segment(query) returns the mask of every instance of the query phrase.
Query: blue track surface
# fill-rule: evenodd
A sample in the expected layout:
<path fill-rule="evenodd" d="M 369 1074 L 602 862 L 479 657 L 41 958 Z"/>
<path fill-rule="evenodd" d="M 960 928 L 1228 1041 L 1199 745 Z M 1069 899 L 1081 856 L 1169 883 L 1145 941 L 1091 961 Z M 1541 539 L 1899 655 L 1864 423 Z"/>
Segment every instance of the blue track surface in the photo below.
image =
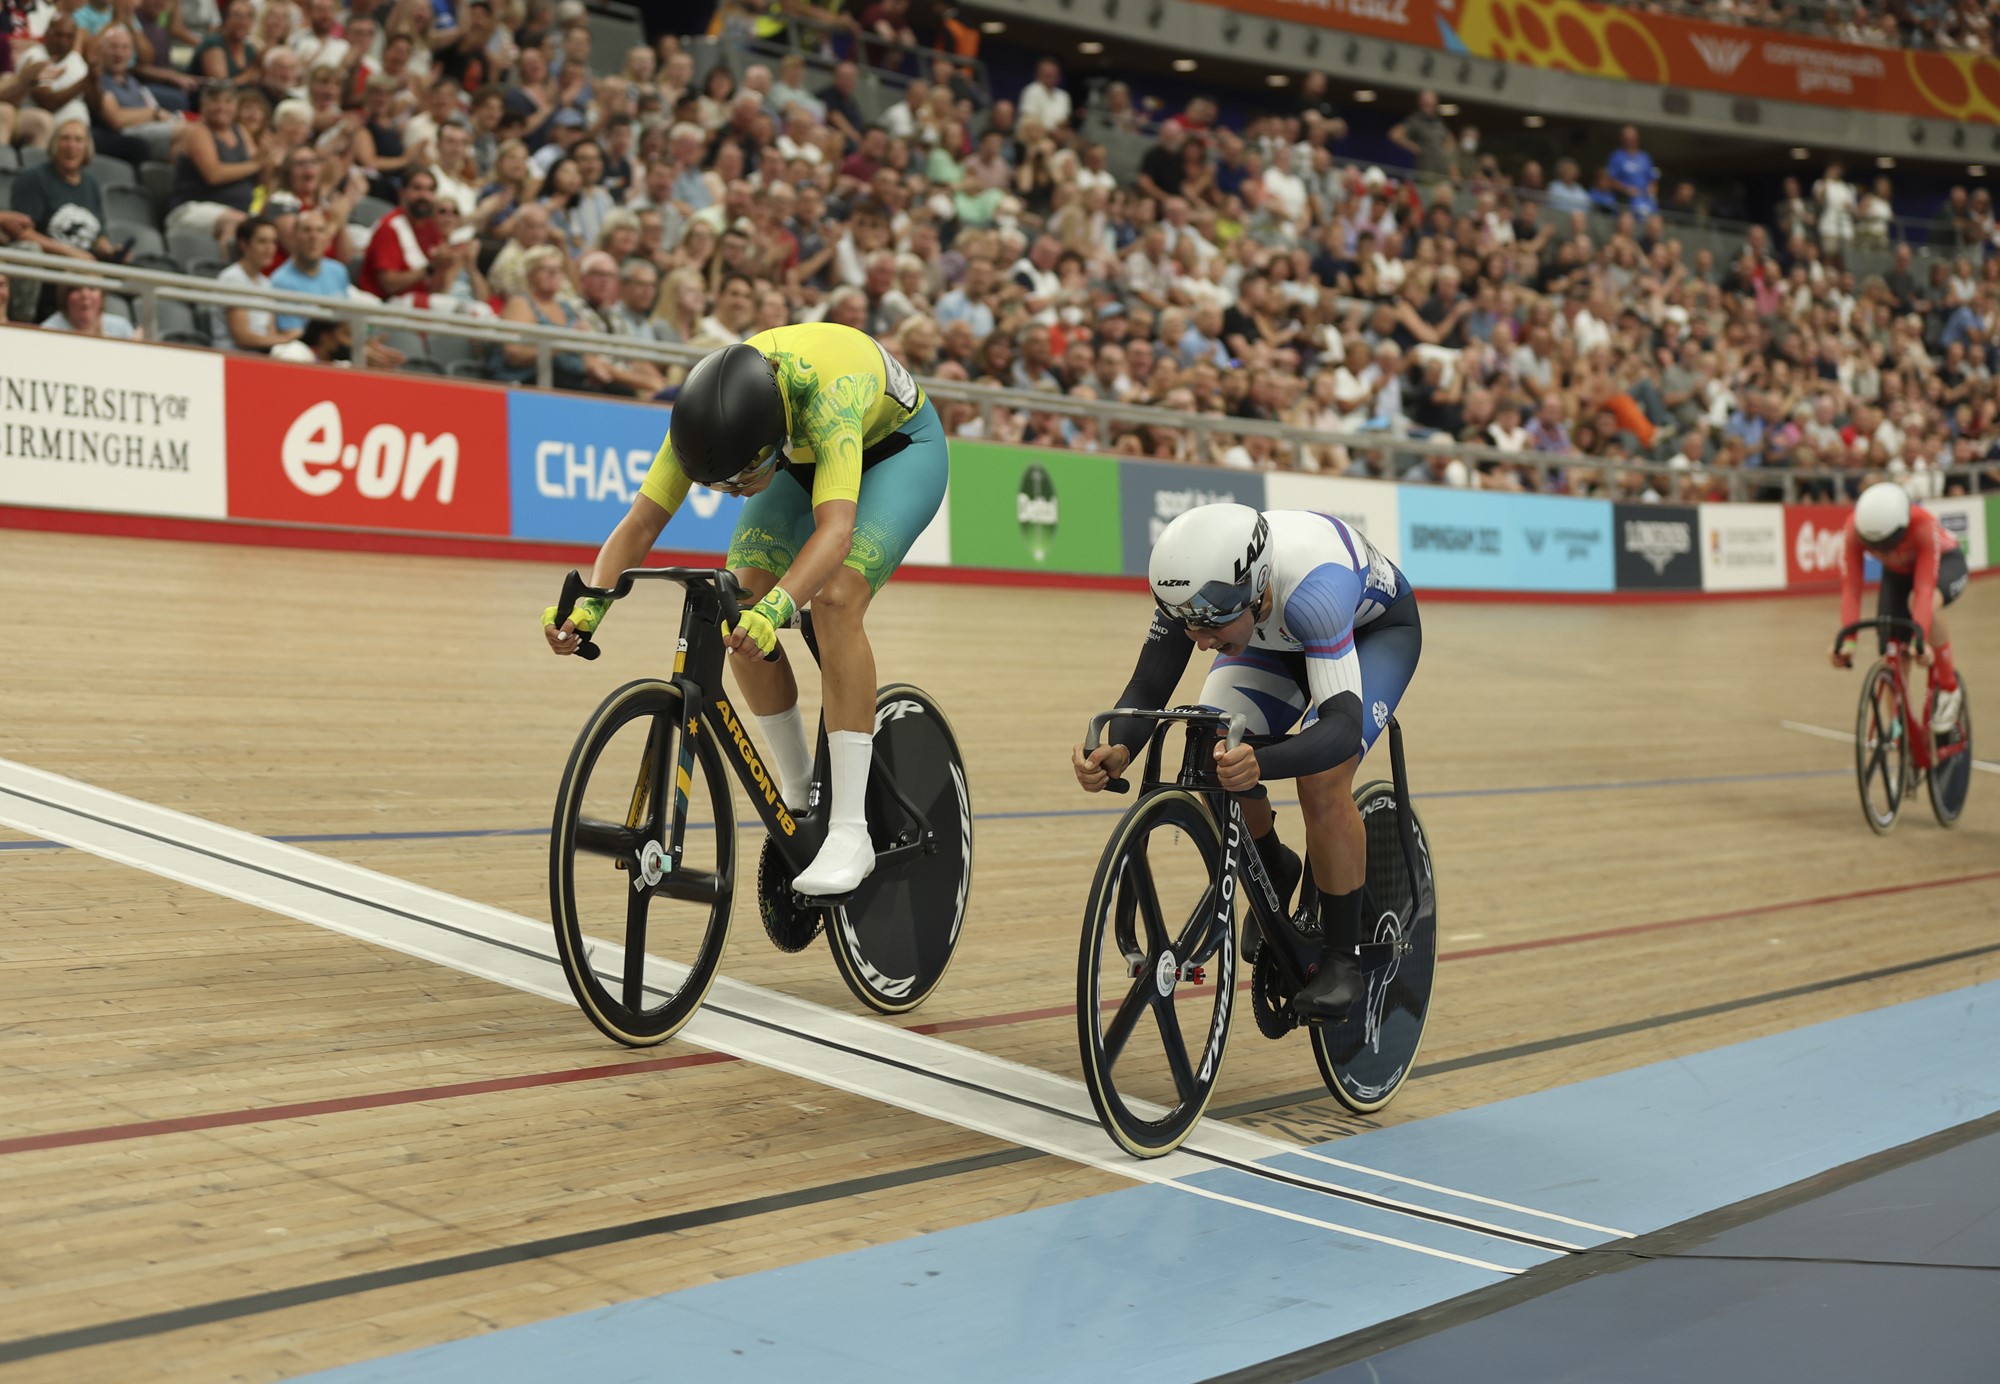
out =
<path fill-rule="evenodd" d="M 657 1380 L 955 1381 L 964 1384 L 1025 1380 L 1197 1380 L 1290 1353 L 1500 1281 L 1503 1275 L 1154 1186 L 1123 1191 L 314 1375 L 323 1384 L 495 1384 L 569 1377 L 605 1384 Z M 1636 1233 L 1654 1231 L 2000 1110 L 2000 981 L 1320 1146 L 1321 1152 L 1370 1167 Z M 1248 1200 L 1517 1268 L 1555 1260 L 1549 1252 L 1224 1171 L 1197 1180 Z M 1289 1154 L 1271 1163 L 1588 1245 L 1609 1237 L 1328 1168 Z"/>

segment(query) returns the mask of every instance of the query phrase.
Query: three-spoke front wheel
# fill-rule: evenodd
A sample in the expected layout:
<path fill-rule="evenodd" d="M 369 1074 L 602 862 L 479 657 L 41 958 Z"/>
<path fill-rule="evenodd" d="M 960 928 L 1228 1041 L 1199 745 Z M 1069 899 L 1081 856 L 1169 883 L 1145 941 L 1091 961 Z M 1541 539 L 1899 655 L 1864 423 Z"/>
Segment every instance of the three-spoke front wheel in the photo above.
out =
<path fill-rule="evenodd" d="M 671 1036 L 692 1017 L 714 980 L 726 939 L 733 894 L 735 843 L 730 797 L 720 758 L 700 722 L 691 719 L 680 692 L 669 683 L 644 679 L 612 691 L 587 722 L 572 751 L 558 793 L 551 836 L 550 887 L 558 950 L 570 988 L 587 1017 L 606 1035 L 629 1046 L 653 1045 Z"/>
<path fill-rule="evenodd" d="M 1212 813 L 1198 796 L 1170 788 L 1144 797 L 1123 817 L 1105 849 L 1092 885 L 1082 933 L 1078 977 L 1078 1026 L 1086 1085 L 1103 1126 L 1118 1144 L 1137 1157 L 1158 1157 L 1177 1147 L 1197 1125 L 1214 1089 L 1228 1035 L 1236 976 L 1236 913 L 1233 882 L 1224 876 L 1221 837 Z"/>
<path fill-rule="evenodd" d="M 1864 814 L 1873 832 L 1886 835 L 1896 823 L 1910 774 L 1911 756 L 1895 675 L 1886 660 L 1878 661 L 1866 675 L 1858 709 L 1855 741 L 1857 778 Z"/>

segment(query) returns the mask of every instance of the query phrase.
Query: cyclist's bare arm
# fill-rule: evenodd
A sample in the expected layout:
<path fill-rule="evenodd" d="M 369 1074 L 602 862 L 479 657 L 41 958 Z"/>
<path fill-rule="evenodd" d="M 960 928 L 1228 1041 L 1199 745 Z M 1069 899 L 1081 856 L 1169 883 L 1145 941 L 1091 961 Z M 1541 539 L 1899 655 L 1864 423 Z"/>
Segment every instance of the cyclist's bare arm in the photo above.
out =
<path fill-rule="evenodd" d="M 670 512 L 642 493 L 634 499 L 631 507 L 603 544 L 592 572 L 591 585 L 602 588 L 612 586 L 621 572 L 641 565 L 671 518 Z"/>
<path fill-rule="evenodd" d="M 670 518 L 670 513 L 644 494 L 635 498 L 631 507 L 602 546 L 591 573 L 590 584 L 601 588 L 613 585 L 622 571 L 641 565 Z M 544 634 L 552 650 L 559 655 L 574 655 L 580 643 L 573 617 L 558 626 L 544 624 Z"/>

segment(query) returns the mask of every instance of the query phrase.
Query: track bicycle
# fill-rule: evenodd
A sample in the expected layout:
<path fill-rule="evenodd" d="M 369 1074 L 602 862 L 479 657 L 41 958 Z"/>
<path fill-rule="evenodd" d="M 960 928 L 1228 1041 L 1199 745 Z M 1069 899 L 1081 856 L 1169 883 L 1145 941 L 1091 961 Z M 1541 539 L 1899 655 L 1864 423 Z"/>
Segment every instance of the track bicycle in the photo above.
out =
<path fill-rule="evenodd" d="M 1243 739 L 1245 718 L 1202 708 L 1112 710 L 1091 719 L 1084 751 L 1095 749 L 1105 724 L 1123 716 L 1152 720 L 1138 798 L 1113 829 L 1091 886 L 1080 946 L 1077 1017 L 1086 1086 L 1107 1134 L 1136 1158 L 1160 1157 L 1182 1144 L 1200 1120 L 1219 1074 L 1239 986 L 1236 926 L 1239 899 L 1250 917 L 1243 950 L 1252 1015 L 1266 1038 L 1280 1039 L 1302 1022 L 1289 1003 L 1316 969 L 1321 943 L 1310 861 L 1306 862 L 1299 905 L 1288 917 L 1245 826 L 1240 803 L 1214 778 L 1213 751 L 1220 738 L 1232 749 Z M 1428 840 L 1408 794 L 1401 728 L 1392 717 L 1388 727 L 1393 783 L 1371 782 L 1355 790 L 1367 837 L 1367 899 L 1376 921 L 1360 947 L 1365 990 L 1342 1020 L 1306 1023 L 1320 1074 L 1337 1101 L 1357 1114 L 1379 1110 L 1392 1099 L 1410 1073 L 1423 1038 L 1433 990 L 1438 951 L 1435 891 Z M 1171 783 L 1159 777 L 1163 741 L 1175 723 L 1187 728 L 1181 771 Z M 1114 778 L 1107 787 L 1123 793 L 1130 785 Z"/>
<path fill-rule="evenodd" d="M 642 580 L 670 581 L 686 588 L 672 678 L 631 681 L 611 692 L 586 722 L 571 752 L 556 800 L 550 847 L 550 907 L 563 969 L 580 1007 L 598 1029 L 621 1044 L 646 1047 L 671 1037 L 693 1016 L 714 980 L 727 937 L 736 883 L 737 829 L 724 763 L 733 768 L 766 832 L 756 883 L 759 909 L 768 937 L 783 951 L 800 951 L 824 930 L 840 974 L 857 998 L 878 1013 L 906 1013 L 928 998 L 952 961 L 965 917 L 971 870 L 972 822 L 968 785 L 955 734 L 935 699 L 907 682 L 879 689 L 866 815 L 878 856 L 872 874 L 847 896 L 811 897 L 794 893 L 790 882 L 810 864 L 826 834 L 830 804 L 826 734 L 821 724 L 808 810 L 791 812 L 722 685 L 725 629 L 739 621 L 742 589 L 728 569 L 662 567 L 626 570 L 609 590 L 592 588 L 573 570 L 565 583 L 555 618 L 562 625 L 580 597 L 621 600 Z M 820 654 L 808 612 L 799 623 L 815 661 Z M 584 634 L 577 653 L 590 660 L 602 651 Z"/>
<path fill-rule="evenodd" d="M 1894 828 L 1914 774 L 1926 781 L 1934 813 L 1941 826 L 1953 827 L 1962 813 L 1973 771 L 1970 694 L 1963 696 L 1957 722 L 1942 738 L 1930 730 L 1936 697 L 1934 688 L 1926 693 L 1921 720 L 1912 714 L 1904 663 L 1906 656 L 1921 653 L 1924 639 L 1920 625 L 1902 616 L 1860 620 L 1841 629 L 1835 639 L 1836 647 L 1861 630 L 1876 629 L 1884 635 L 1884 652 L 1866 673 L 1858 709 L 1855 740 L 1857 778 L 1864 815 L 1874 833 L 1884 835 Z"/>

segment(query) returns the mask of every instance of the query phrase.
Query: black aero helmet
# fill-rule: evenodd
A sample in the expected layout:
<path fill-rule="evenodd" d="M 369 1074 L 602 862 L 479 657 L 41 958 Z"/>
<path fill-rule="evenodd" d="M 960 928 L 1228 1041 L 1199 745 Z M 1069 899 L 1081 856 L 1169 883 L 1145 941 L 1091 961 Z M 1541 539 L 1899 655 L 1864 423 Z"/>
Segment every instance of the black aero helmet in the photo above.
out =
<path fill-rule="evenodd" d="M 783 401 L 770 361 L 752 345 L 732 344 L 703 358 L 690 370 L 675 400 L 668 428 L 673 454 L 682 471 L 695 483 L 710 485 L 726 481 L 760 461 L 786 440 L 786 421 Z"/>

